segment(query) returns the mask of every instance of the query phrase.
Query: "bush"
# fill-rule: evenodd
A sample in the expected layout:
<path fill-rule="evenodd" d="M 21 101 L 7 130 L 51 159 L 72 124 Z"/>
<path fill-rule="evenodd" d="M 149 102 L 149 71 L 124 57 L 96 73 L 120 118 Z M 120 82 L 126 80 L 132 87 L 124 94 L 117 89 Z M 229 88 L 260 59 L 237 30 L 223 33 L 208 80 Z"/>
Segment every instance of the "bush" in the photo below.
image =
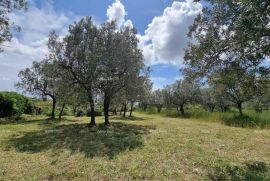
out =
<path fill-rule="evenodd" d="M 11 116 L 23 114 L 23 113 L 28 114 L 32 113 L 32 106 L 33 108 L 31 101 L 26 97 L 22 95 L 15 92 L 0 92 L 0 117 L 9 117 Z"/>
<path fill-rule="evenodd" d="M 81 110 L 79 110 L 77 111 L 75 116 L 78 117 L 84 116 L 86 114 Z"/>
<path fill-rule="evenodd" d="M 102 116 L 102 111 L 100 110 L 95 110 L 95 116 Z M 86 116 L 90 117 L 91 115 L 91 111 L 92 110 L 88 109 L 86 115 Z"/>
<path fill-rule="evenodd" d="M 7 97 L 6 97 L 1 94 L 0 95 L 0 118 L 12 116 L 13 112 L 13 101 Z"/>
<path fill-rule="evenodd" d="M 242 165 L 221 165 L 217 166 L 209 171 L 208 175 L 209 179 L 214 181 L 227 180 L 235 180 L 244 181 L 248 180 L 252 181 L 263 180 L 267 181 L 270 180 L 270 175 L 268 166 L 266 163 L 259 161 L 249 161 Z"/>
<path fill-rule="evenodd" d="M 252 128 L 256 127 L 265 128 L 269 128 L 270 126 L 270 119 L 268 115 L 266 116 L 262 114 L 261 115 L 257 114 L 252 114 L 248 113 L 250 114 L 239 116 L 241 115 L 223 115 L 221 119 L 226 125 L 239 127 L 243 127 L 243 128 L 247 127 Z"/>

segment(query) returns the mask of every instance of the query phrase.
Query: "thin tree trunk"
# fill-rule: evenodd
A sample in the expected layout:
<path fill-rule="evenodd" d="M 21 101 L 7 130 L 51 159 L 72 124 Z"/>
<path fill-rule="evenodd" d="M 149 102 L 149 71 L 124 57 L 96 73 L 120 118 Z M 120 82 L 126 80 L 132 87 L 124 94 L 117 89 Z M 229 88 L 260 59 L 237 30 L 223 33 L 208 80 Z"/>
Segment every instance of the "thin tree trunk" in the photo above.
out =
<path fill-rule="evenodd" d="M 158 105 L 157 108 L 158 113 L 160 113 L 162 108 L 162 105 Z"/>
<path fill-rule="evenodd" d="M 121 106 L 120 112 L 120 116 L 121 114 L 122 116 L 123 106 Z"/>
<path fill-rule="evenodd" d="M 126 117 L 127 106 L 128 105 L 124 104 L 123 115 L 123 117 Z"/>
<path fill-rule="evenodd" d="M 146 103 L 143 107 L 143 110 L 146 111 L 148 106 Z"/>
<path fill-rule="evenodd" d="M 210 112 L 213 112 L 215 108 L 215 106 L 210 106 Z"/>
<path fill-rule="evenodd" d="M 242 109 L 242 102 L 238 102 L 237 105 L 237 107 L 239 111 L 240 116 L 244 115 L 243 114 Z"/>
<path fill-rule="evenodd" d="M 62 117 L 63 112 L 65 107 L 65 102 L 62 106 L 61 110 L 59 114 L 59 119 L 63 118 Z"/>
<path fill-rule="evenodd" d="M 51 115 L 51 119 L 55 119 L 55 111 L 56 105 L 56 101 L 55 97 L 52 97 L 53 102 Z"/>
<path fill-rule="evenodd" d="M 183 116 L 185 113 L 184 109 L 184 105 L 181 105 L 180 107 L 180 111 Z"/>
<path fill-rule="evenodd" d="M 105 120 L 104 125 L 109 125 L 110 124 L 109 121 L 109 112 L 110 98 L 105 95 L 103 105 L 104 103 L 104 114 Z"/>
<path fill-rule="evenodd" d="M 133 104 L 135 103 L 131 102 L 130 117 L 132 117 L 133 108 Z"/>
<path fill-rule="evenodd" d="M 95 107 L 94 103 L 93 98 L 92 96 L 89 96 L 89 100 L 91 113 L 91 119 L 89 125 L 89 127 L 93 127 L 96 126 L 95 119 L 95 109 L 94 105 Z"/>

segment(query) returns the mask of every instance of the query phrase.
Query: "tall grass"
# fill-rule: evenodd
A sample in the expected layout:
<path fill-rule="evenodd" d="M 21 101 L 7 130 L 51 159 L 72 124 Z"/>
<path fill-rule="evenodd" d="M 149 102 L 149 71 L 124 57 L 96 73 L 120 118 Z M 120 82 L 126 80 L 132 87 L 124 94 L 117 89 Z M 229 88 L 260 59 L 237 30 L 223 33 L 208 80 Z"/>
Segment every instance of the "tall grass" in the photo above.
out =
<path fill-rule="evenodd" d="M 154 107 L 150 107 L 145 111 L 145 113 L 150 114 L 160 114 L 161 116 L 168 117 L 177 118 L 177 117 L 181 118 L 190 119 L 189 118 L 203 121 L 212 122 L 221 122 L 225 124 L 231 126 L 240 127 L 247 128 L 245 127 L 252 128 L 270 128 L 270 113 L 269 111 L 265 111 L 261 113 L 256 113 L 255 111 L 248 109 L 244 110 L 244 115 L 240 116 L 237 110 L 233 109 L 227 112 L 222 112 L 218 111 L 210 112 L 205 110 L 200 107 L 199 107 L 190 106 L 186 108 L 185 113 L 183 116 L 180 111 L 176 111 L 178 110 L 172 108 L 170 109 L 164 109 L 160 112 L 162 113 L 157 113 L 156 109 Z M 139 112 L 144 112 L 143 110 L 138 109 Z"/>

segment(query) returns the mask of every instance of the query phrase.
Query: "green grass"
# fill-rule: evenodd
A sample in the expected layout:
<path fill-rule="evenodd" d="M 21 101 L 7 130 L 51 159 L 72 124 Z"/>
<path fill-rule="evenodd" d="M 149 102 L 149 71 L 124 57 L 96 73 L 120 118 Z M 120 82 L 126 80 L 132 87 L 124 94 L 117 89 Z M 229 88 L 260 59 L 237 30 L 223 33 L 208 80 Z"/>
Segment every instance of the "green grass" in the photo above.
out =
<path fill-rule="evenodd" d="M 203 109 L 199 107 L 189 106 L 185 111 L 184 115 L 180 114 L 182 113 L 173 108 L 174 109 L 163 109 L 161 113 L 157 113 L 156 109 L 154 107 L 150 107 L 146 112 L 139 110 L 140 113 L 146 113 L 150 115 L 157 115 L 157 114 L 164 117 L 177 118 L 194 119 L 202 121 L 211 122 L 220 122 L 227 125 L 232 126 L 238 127 L 259 128 L 270 128 L 270 112 L 268 111 L 264 111 L 261 113 L 257 113 L 253 110 L 249 110 L 245 109 L 244 111 L 244 115 L 240 116 L 237 110 L 232 108 L 230 111 L 226 112 L 222 112 L 216 111 L 212 112 L 206 111 Z"/>
<path fill-rule="evenodd" d="M 102 127 L 103 118 L 98 116 L 99 127 L 90 130 L 87 126 L 89 118 L 85 117 L 78 118 L 72 117 L 66 117 L 62 121 L 56 120 L 48 120 L 44 117 L 23 116 L 19 121 L 9 120 L 0 122 L 0 180 L 211 180 L 270 180 L 270 129 L 255 129 L 231 127 L 214 121 L 201 121 L 196 118 L 174 118 L 161 115 L 154 115 L 135 113 L 135 118 L 129 119 L 124 119 L 112 116 L 110 128 Z"/>

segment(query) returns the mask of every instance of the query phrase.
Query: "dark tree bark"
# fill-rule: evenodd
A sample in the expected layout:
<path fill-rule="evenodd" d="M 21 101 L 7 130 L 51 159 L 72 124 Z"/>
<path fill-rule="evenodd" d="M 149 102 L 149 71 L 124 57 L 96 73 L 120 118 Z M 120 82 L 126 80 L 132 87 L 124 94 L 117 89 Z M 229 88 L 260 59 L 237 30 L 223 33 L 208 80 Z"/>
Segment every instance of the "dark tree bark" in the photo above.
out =
<path fill-rule="evenodd" d="M 133 107 L 134 103 L 132 101 L 131 103 L 130 116 L 131 118 L 132 116 L 133 111 Z"/>
<path fill-rule="evenodd" d="M 62 117 L 63 112 L 65 107 L 65 102 L 62 106 L 61 110 L 59 114 L 59 119 L 63 118 Z"/>
<path fill-rule="evenodd" d="M 106 94 L 104 97 L 103 107 L 104 105 L 104 114 L 105 120 L 104 125 L 109 125 L 110 124 L 109 119 L 109 111 L 110 99 Z"/>
<path fill-rule="evenodd" d="M 91 114 L 91 120 L 89 124 L 89 127 L 93 127 L 96 126 L 95 119 L 95 112 L 94 101 L 92 96 L 90 96 L 89 99 Z"/>
<path fill-rule="evenodd" d="M 123 117 L 126 117 L 127 105 L 128 104 L 124 104 L 123 109 Z"/>
<path fill-rule="evenodd" d="M 53 96 L 52 98 L 53 102 L 51 115 L 51 119 L 55 119 L 55 114 L 56 102 L 56 98 Z"/>
<path fill-rule="evenodd" d="M 215 108 L 215 106 L 213 105 L 209 105 L 209 108 L 210 112 L 213 112 Z"/>
<path fill-rule="evenodd" d="M 180 111 L 183 116 L 185 113 L 184 109 L 184 105 L 180 105 Z"/>
<path fill-rule="evenodd" d="M 157 105 L 157 109 L 158 113 L 160 113 L 162 109 L 163 105 Z"/>
<path fill-rule="evenodd" d="M 113 111 L 114 115 L 117 115 L 117 110 L 116 107 Z"/>
<path fill-rule="evenodd" d="M 148 106 L 149 105 L 145 104 L 143 106 L 143 110 L 146 111 Z"/>
<path fill-rule="evenodd" d="M 237 107 L 239 111 L 240 116 L 244 115 L 243 114 L 242 109 L 242 102 L 238 102 L 237 105 Z"/>

